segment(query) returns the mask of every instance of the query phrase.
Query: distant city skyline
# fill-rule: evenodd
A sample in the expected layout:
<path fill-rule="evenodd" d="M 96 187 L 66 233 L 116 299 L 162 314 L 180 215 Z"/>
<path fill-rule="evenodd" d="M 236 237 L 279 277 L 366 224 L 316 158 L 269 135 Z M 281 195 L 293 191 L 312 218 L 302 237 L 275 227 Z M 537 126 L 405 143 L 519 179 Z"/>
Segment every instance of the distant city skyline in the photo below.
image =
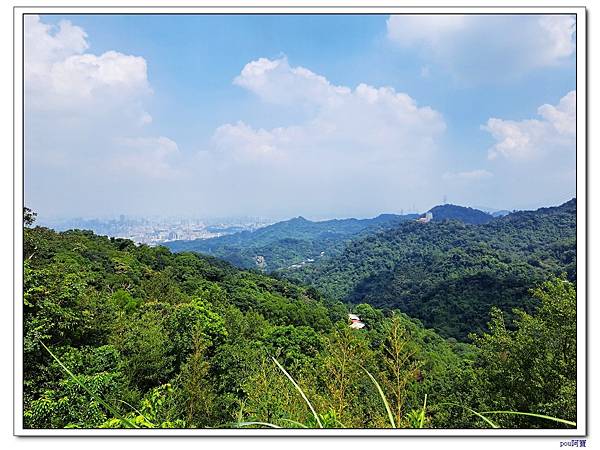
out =
<path fill-rule="evenodd" d="M 560 205 L 575 195 L 575 19 L 566 15 L 439 16 L 335 15 L 221 15 L 159 16 L 137 15 L 28 16 L 24 23 L 25 135 L 25 204 L 44 218 L 129 216 L 264 217 L 276 220 L 300 216 L 315 219 L 376 216 L 382 213 L 422 212 L 443 203 L 511 210 Z"/>
<path fill-rule="evenodd" d="M 234 226 L 242 224 L 267 225 L 278 222 L 290 220 L 301 217 L 307 220 L 318 222 L 339 219 L 368 219 L 387 214 L 404 215 L 425 214 L 436 206 L 447 205 L 454 205 L 452 202 L 443 201 L 438 204 L 422 210 L 410 208 L 400 210 L 395 212 L 385 211 L 374 215 L 362 216 L 358 215 L 342 216 L 316 216 L 312 215 L 278 216 L 230 216 L 216 217 L 195 215 L 190 212 L 179 215 L 162 216 L 158 214 L 146 215 L 111 214 L 82 216 L 52 216 L 40 215 L 36 212 L 36 223 L 43 226 L 48 226 L 59 231 L 69 229 L 71 223 L 97 222 L 106 224 L 122 222 L 147 222 L 157 224 L 177 224 L 184 223 L 208 226 L 220 225 L 225 226 Z M 456 205 L 479 210 L 490 214 L 529 210 L 528 208 L 495 208 L 478 205 Z M 540 208 L 560 206 L 564 202 L 557 204 L 542 205 Z"/>

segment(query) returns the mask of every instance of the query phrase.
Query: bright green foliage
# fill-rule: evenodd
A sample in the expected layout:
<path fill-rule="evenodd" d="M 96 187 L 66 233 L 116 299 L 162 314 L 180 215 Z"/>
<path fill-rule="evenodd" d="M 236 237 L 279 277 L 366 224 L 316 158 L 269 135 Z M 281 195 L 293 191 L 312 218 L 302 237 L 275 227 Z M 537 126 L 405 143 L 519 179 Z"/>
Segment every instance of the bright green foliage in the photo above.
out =
<path fill-rule="evenodd" d="M 313 328 L 306 326 L 294 327 L 296 326 L 278 326 L 268 330 L 264 338 L 264 342 L 268 353 L 276 356 L 279 361 L 286 367 L 291 368 L 295 368 L 310 364 L 312 363 L 319 352 L 323 347 L 323 339 L 315 332 Z"/>
<path fill-rule="evenodd" d="M 138 428 L 186 428 L 187 424 L 184 420 L 174 417 L 179 414 L 178 405 L 174 402 L 175 396 L 175 389 L 169 384 L 164 384 L 154 388 L 144 397 L 140 403 L 140 408 L 130 413 L 125 416 L 126 421 L 133 424 Z M 111 418 L 100 425 L 99 428 L 128 428 L 127 423 L 123 420 L 115 418 Z"/>
<path fill-rule="evenodd" d="M 504 315 L 495 309 L 488 333 L 474 337 L 475 345 L 445 338 L 399 310 L 382 310 L 367 302 L 350 307 L 325 295 L 320 290 L 256 272 L 239 270 L 220 260 L 190 253 L 174 254 L 162 247 L 152 248 L 121 239 L 111 239 L 80 230 L 58 233 L 38 227 L 26 229 L 27 257 L 24 264 L 24 418 L 26 427 L 52 428 L 187 427 L 193 428 L 234 426 L 331 427 L 485 427 L 491 425 L 472 411 L 511 411 L 536 413 L 575 421 L 575 286 L 561 279 L 552 279 L 531 292 L 531 303 L 540 307 L 512 313 L 515 323 L 505 322 Z M 467 242 L 466 246 L 473 254 L 451 246 L 438 254 L 440 276 L 418 274 L 433 289 L 442 278 L 468 291 L 468 280 L 479 278 L 482 265 L 488 268 L 485 276 L 497 283 L 507 273 L 494 271 L 497 264 L 512 265 L 490 256 L 491 248 Z M 528 416 L 490 413 L 492 422 L 508 427 L 566 427 L 571 425 Z M 430 232 L 435 246 L 461 236 L 456 224 L 438 223 L 441 231 Z M 350 310 L 359 315 L 367 326 L 361 330 L 350 329 L 347 315 Z M 377 246 L 370 263 L 379 264 L 390 248 Z M 473 278 L 455 274 L 466 257 L 470 262 L 465 266 Z M 534 249 L 542 248 L 542 238 L 535 233 L 528 236 Z M 421 254 L 414 259 L 421 269 L 431 255 Z M 527 277 L 519 278 L 528 289 L 537 285 Z M 425 301 L 423 314 L 442 314 L 440 309 L 429 310 Z M 542 226 L 552 214 L 548 212 L 542 221 L 526 218 Z M 399 251 L 408 259 L 415 247 Z M 423 238 L 409 232 L 408 241 Z M 400 275 L 416 278 L 409 270 Z M 564 229 L 568 235 L 569 221 L 565 219 Z M 465 296 L 465 306 L 475 297 Z M 334 291 L 342 285 L 328 286 Z"/>
<path fill-rule="evenodd" d="M 35 428 L 57 428 L 72 427 L 83 428 L 100 426 L 107 418 L 107 413 L 101 405 L 89 398 L 89 394 L 78 384 L 72 379 L 66 378 L 60 381 L 56 390 L 48 390 L 39 398 L 31 402 L 31 406 L 25 413 L 25 421 L 28 427 Z M 119 383 L 120 374 L 110 373 L 99 373 L 94 375 L 79 375 L 80 380 L 97 395 L 103 398 L 117 398 L 123 383 Z"/>
<path fill-rule="evenodd" d="M 380 328 L 383 322 L 384 316 L 381 310 L 375 308 L 368 304 L 364 303 L 357 305 L 353 308 L 353 312 L 357 314 L 361 319 L 361 320 L 368 328 L 372 329 L 376 329 Z"/>
<path fill-rule="evenodd" d="M 194 348 L 196 340 L 202 339 L 206 341 L 206 345 L 210 347 L 215 348 L 222 343 L 227 333 L 225 328 L 223 319 L 216 313 L 210 309 L 209 304 L 197 297 L 193 297 L 190 302 L 174 305 L 170 310 L 167 322 L 167 330 L 172 346 L 172 352 L 177 359 L 178 365 L 185 361 Z"/>
<path fill-rule="evenodd" d="M 109 412 L 100 404 L 92 398 L 79 383 L 63 371 L 54 360 L 48 368 L 50 373 L 56 373 L 62 375 L 55 387 L 44 391 L 41 397 L 31 402 L 31 407 L 25 413 L 25 425 L 34 428 L 89 427 L 97 427 L 107 419 Z M 120 354 L 114 347 L 108 346 L 95 347 L 86 347 L 79 349 L 68 347 L 64 348 L 59 352 L 61 361 L 77 374 L 79 381 L 85 385 L 92 393 L 110 403 L 116 403 L 126 385 L 120 366 Z"/>
<path fill-rule="evenodd" d="M 147 303 L 139 314 L 133 317 L 129 317 L 125 323 L 123 329 L 118 330 L 121 334 L 114 336 L 113 341 L 125 358 L 125 371 L 132 385 L 138 386 L 144 391 L 155 385 L 165 383 L 173 373 L 175 357 L 173 353 L 175 343 L 170 339 L 166 326 L 165 313 L 167 309 L 163 304 Z"/>
<path fill-rule="evenodd" d="M 385 376 L 384 381 L 385 390 L 388 394 L 393 410 L 394 422 L 399 425 L 403 423 L 404 404 L 408 391 L 407 387 L 413 381 L 417 379 L 420 374 L 421 361 L 417 360 L 415 356 L 417 349 L 414 342 L 407 333 L 399 315 L 393 315 L 387 327 L 387 331 L 383 351 L 384 372 Z"/>
<path fill-rule="evenodd" d="M 214 385 L 209 376 L 211 366 L 207 357 L 207 342 L 201 338 L 197 338 L 194 343 L 194 348 L 187 361 L 182 367 L 180 374 L 176 382 L 179 387 L 179 398 L 178 405 L 184 407 L 184 411 L 174 411 L 180 417 L 185 412 L 184 418 L 190 427 L 202 427 L 209 426 L 222 418 L 221 411 L 217 403 L 217 394 Z"/>
<path fill-rule="evenodd" d="M 115 303 L 116 308 L 124 311 L 129 314 L 135 311 L 139 304 L 139 301 L 138 301 L 132 297 L 131 293 L 122 289 L 120 289 L 113 293 L 110 300 Z"/>
<path fill-rule="evenodd" d="M 474 338 L 479 351 L 475 366 L 480 382 L 489 393 L 484 404 L 487 410 L 499 409 L 534 413 L 558 417 L 568 420 L 576 421 L 575 397 L 576 391 L 576 295 L 574 286 L 570 282 L 554 278 L 533 291 L 533 295 L 542 302 L 536 314 L 530 315 L 522 311 L 516 311 L 515 331 L 508 330 L 501 311 L 493 309 L 490 333 Z M 495 419 L 502 424 L 524 425 L 542 422 L 526 417 L 499 417 Z"/>
<path fill-rule="evenodd" d="M 240 406 L 240 415 L 246 421 L 258 421 L 272 423 L 281 423 L 283 419 L 294 420 L 301 423 L 305 423 L 311 415 L 309 410 L 298 392 L 280 370 L 269 357 L 263 355 L 259 360 L 256 370 L 248 378 L 244 386 L 245 397 Z M 304 385 L 303 380 L 299 382 Z"/>

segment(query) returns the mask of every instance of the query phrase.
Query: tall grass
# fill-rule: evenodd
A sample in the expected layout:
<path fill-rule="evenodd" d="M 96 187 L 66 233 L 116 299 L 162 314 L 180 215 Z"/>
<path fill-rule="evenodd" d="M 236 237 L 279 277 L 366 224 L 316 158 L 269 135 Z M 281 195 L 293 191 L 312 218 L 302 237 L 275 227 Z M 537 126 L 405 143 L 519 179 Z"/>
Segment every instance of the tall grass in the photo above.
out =
<path fill-rule="evenodd" d="M 519 415 L 539 418 L 565 424 L 576 428 L 576 422 L 550 416 L 528 412 L 506 411 L 501 410 L 478 412 L 466 406 L 457 403 L 443 402 L 437 404 L 458 407 L 481 419 L 493 428 L 497 429 L 501 427 L 485 415 Z M 43 342 L 39 341 L 42 346 L 67 374 L 97 402 L 129 428 L 140 428 L 135 424 L 123 416 L 118 410 L 92 391 L 74 374 L 63 363 Z M 272 359 L 275 364 L 290 381 L 308 406 L 320 429 L 324 427 L 319 415 L 300 386 L 281 364 L 273 356 Z M 391 428 L 397 427 L 390 405 L 380 385 L 373 375 L 365 367 L 360 368 L 366 373 L 376 388 L 385 408 Z M 235 427 L 260 426 L 270 428 L 285 428 L 281 426 L 271 423 L 259 421 L 237 421 L 232 425 Z M 426 393 L 423 405 L 416 417 L 415 426 L 422 429 L 425 424 L 427 405 L 427 395 Z M 281 419 L 281 420 L 302 428 L 308 428 L 305 424 L 289 419 Z M 139 413 L 134 407 L 122 401 L 134 410 Z M 154 426 L 149 421 L 147 425 Z M 336 422 L 343 426 L 337 419 Z"/>
<path fill-rule="evenodd" d="M 478 416 L 480 418 L 490 425 L 493 428 L 500 428 L 500 427 L 488 418 L 486 417 L 482 414 L 470 408 L 463 405 L 456 403 L 444 402 L 437 404 L 440 405 L 445 405 L 458 407 L 463 409 L 470 413 L 472 415 Z"/>
<path fill-rule="evenodd" d="M 551 416 L 534 413 L 527 412 L 509 411 L 503 411 L 499 410 L 493 411 L 488 411 L 478 412 L 461 404 L 444 402 L 437 405 L 446 405 L 459 407 L 466 410 L 473 415 L 477 416 L 494 428 L 501 428 L 485 415 L 495 414 L 496 415 L 502 414 L 511 415 L 519 415 L 532 417 L 539 418 L 565 424 L 571 426 L 575 427 L 577 426 L 576 422 L 571 421 L 564 419 Z"/>
<path fill-rule="evenodd" d="M 385 406 L 386 411 L 392 428 L 397 428 L 390 406 L 384 393 L 381 387 L 377 381 L 373 376 L 368 370 L 361 366 L 362 370 L 367 374 L 375 386 Z"/>
<path fill-rule="evenodd" d="M 497 414 L 520 415 L 534 417 L 557 422 L 576 427 L 576 422 L 550 416 L 527 412 L 505 411 L 491 411 L 479 412 L 466 406 L 456 403 L 443 402 L 437 404 L 459 407 L 480 418 L 491 427 L 497 429 L 501 427 L 485 415 Z M 398 428 L 389 403 L 385 394 L 379 383 L 373 375 L 365 368 L 360 366 L 375 386 L 380 397 L 384 405 L 391 428 Z M 279 362 L 274 358 L 272 358 L 277 366 L 292 383 L 309 407 L 321 429 L 323 425 L 317 413 L 305 394 L 298 384 Z M 415 415 L 414 427 L 419 428 L 424 428 L 425 424 L 427 407 L 427 394 L 425 394 L 423 405 L 419 411 L 412 411 Z M 287 419 L 281 419 L 304 428 L 308 428 L 299 422 Z M 280 428 L 280 427 L 269 423 L 269 426 Z"/>
<path fill-rule="evenodd" d="M 517 415 L 521 415 L 539 418 L 554 421 L 559 423 L 563 423 L 575 427 L 577 426 L 576 422 L 570 421 L 563 419 L 550 416 L 533 413 L 524 412 L 508 411 L 485 411 L 480 414 L 498 414 Z"/>
<path fill-rule="evenodd" d="M 419 414 L 419 419 L 418 428 L 423 428 L 425 424 L 425 420 L 427 403 L 427 394 L 425 394 L 423 406 Z"/>
<path fill-rule="evenodd" d="M 320 428 L 323 428 L 323 425 L 319 417 L 314 408 L 303 391 L 297 383 L 293 378 L 277 360 L 273 356 L 272 358 L 277 366 L 285 375 L 292 383 L 296 389 L 300 394 L 310 409 L 316 421 Z"/>

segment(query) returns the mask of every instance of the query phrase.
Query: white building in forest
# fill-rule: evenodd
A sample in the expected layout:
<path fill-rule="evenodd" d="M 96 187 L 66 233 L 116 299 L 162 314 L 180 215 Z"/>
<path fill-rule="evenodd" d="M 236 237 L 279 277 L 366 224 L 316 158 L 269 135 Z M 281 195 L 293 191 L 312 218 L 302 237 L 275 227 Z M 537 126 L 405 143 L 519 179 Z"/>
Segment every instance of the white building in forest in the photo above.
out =
<path fill-rule="evenodd" d="M 431 211 L 430 211 L 425 214 L 425 217 L 420 217 L 422 218 L 417 219 L 417 222 L 422 223 L 426 223 L 430 222 L 433 218 L 433 215 Z"/>
<path fill-rule="evenodd" d="M 365 327 L 365 325 L 361 320 L 359 316 L 354 314 L 348 314 L 348 316 L 350 323 L 350 328 L 355 329 L 361 329 Z"/>

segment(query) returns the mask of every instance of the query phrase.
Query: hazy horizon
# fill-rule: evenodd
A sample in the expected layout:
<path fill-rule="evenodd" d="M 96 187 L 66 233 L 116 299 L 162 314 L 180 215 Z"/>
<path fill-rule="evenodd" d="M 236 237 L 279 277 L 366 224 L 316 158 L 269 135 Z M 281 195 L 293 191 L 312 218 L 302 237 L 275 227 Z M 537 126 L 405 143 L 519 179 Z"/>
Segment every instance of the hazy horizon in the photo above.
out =
<path fill-rule="evenodd" d="M 383 213 L 422 212 L 444 203 L 501 210 L 528 209 L 560 205 L 575 196 L 575 21 L 570 15 L 441 16 L 309 16 L 162 16 L 28 15 L 25 20 L 24 59 L 25 99 L 25 205 L 38 212 L 40 218 L 187 216 L 213 218 L 253 216 L 281 220 L 301 216 L 314 220 L 374 217 Z"/>
<path fill-rule="evenodd" d="M 487 206 L 475 205 L 463 205 L 450 202 L 437 204 L 423 210 L 410 210 L 384 211 L 374 215 L 359 215 L 359 214 L 339 216 L 317 216 L 311 215 L 279 216 L 244 215 L 216 216 L 206 216 L 196 215 L 190 212 L 178 215 L 158 215 L 154 214 L 148 215 L 133 215 L 122 213 L 111 213 L 99 215 L 51 216 L 37 214 L 36 219 L 37 223 L 44 224 L 63 222 L 74 220 L 101 220 L 106 221 L 117 220 L 122 216 L 128 220 L 153 220 L 158 221 L 191 220 L 205 221 L 211 223 L 233 223 L 237 221 L 262 221 L 266 223 L 273 223 L 290 220 L 301 217 L 310 221 L 319 221 L 353 219 L 368 219 L 387 214 L 400 215 L 423 214 L 437 206 L 448 205 L 452 205 L 466 207 L 490 213 L 502 211 L 521 211 L 536 210 L 540 208 L 554 207 L 559 206 L 576 197 L 572 197 L 559 202 L 555 204 L 549 204 L 526 208 L 495 208 Z"/>

